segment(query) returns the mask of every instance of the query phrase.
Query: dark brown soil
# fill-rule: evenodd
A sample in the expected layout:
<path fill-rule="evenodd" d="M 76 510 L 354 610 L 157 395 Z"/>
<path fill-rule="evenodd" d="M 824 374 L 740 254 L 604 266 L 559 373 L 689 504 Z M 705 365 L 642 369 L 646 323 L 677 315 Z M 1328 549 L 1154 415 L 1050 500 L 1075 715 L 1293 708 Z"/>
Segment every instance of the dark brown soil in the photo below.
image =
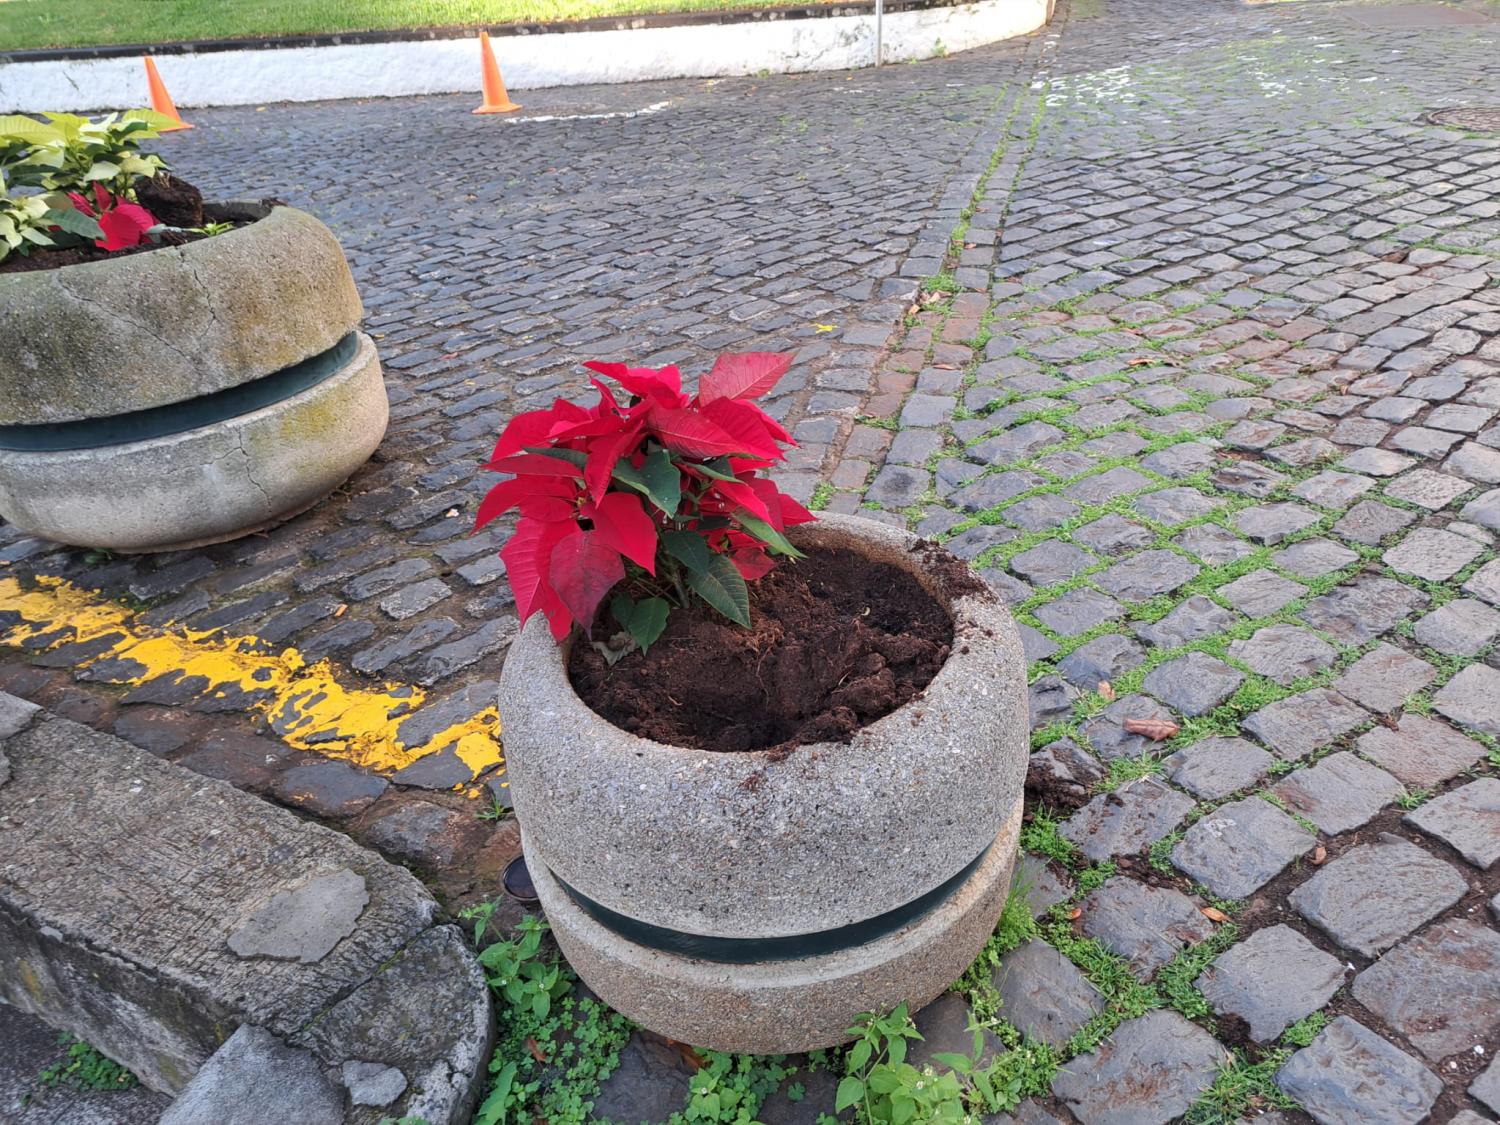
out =
<path fill-rule="evenodd" d="M 820 741 L 847 742 L 857 730 L 917 697 L 946 661 L 953 641 L 953 624 L 946 610 L 906 572 L 842 549 L 813 551 L 795 564 L 785 562 L 751 585 L 751 629 L 738 627 L 702 604 L 672 611 L 665 632 L 646 654 L 631 654 L 611 668 L 585 638 L 575 642 L 568 672 L 578 694 L 594 711 L 623 729 L 658 742 L 724 752 L 766 750 L 781 758 L 797 746 Z M 984 588 L 957 563 L 954 576 L 943 575 L 945 588 L 960 582 L 957 593 Z M 606 607 L 595 627 L 595 638 L 607 637 L 615 627 Z"/>
<path fill-rule="evenodd" d="M 173 227 L 188 228 L 202 227 L 205 223 L 202 194 L 196 187 L 168 173 L 161 173 L 152 178 L 138 180 L 135 189 L 138 202 L 160 222 Z"/>
<path fill-rule="evenodd" d="M 13 253 L 0 262 L 0 274 L 32 272 L 60 268 L 73 265 L 116 259 L 136 254 L 150 252 L 200 239 L 208 236 L 193 234 L 165 239 L 160 243 L 146 243 L 126 249 L 110 252 L 91 246 L 52 250 L 37 249 L 24 256 Z"/>

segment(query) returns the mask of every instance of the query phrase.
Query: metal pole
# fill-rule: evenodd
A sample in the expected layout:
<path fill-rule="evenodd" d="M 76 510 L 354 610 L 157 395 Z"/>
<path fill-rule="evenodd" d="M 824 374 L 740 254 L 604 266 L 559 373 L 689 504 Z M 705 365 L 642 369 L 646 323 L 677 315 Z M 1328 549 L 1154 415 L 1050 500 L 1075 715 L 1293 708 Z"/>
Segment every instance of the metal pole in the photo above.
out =
<path fill-rule="evenodd" d="M 883 59 L 882 32 L 884 0 L 875 0 L 875 40 L 874 63 L 876 67 L 881 66 Z"/>

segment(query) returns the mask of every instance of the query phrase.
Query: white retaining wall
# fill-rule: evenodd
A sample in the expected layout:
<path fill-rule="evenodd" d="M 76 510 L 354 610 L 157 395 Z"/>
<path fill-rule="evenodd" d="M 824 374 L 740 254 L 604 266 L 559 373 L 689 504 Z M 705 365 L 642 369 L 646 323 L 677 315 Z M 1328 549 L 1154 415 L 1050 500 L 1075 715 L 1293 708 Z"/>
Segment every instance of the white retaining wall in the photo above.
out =
<path fill-rule="evenodd" d="M 854 68 L 871 64 L 874 51 L 874 15 L 706 23 L 632 29 L 491 36 L 507 86 L 520 89 L 689 77 L 707 77 Z M 156 62 L 178 108 L 478 91 L 480 67 L 477 34 L 466 38 L 159 55 Z M 146 82 L 140 57 L 0 63 L 0 112 L 109 109 L 147 104 Z M 971 3 L 885 14 L 883 25 L 883 58 L 889 63 L 971 48 L 1034 31 L 1047 20 L 1049 0 L 981 0 Z"/>

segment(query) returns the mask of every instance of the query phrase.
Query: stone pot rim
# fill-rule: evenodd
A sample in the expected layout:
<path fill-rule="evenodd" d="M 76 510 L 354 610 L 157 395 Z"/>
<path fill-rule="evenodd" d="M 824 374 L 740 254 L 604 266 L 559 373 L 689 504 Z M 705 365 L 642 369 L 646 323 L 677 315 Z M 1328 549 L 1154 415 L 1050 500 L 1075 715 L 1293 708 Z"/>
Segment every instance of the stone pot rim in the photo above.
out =
<path fill-rule="evenodd" d="M 570 888 L 611 910 L 651 925 L 704 936 L 760 937 L 817 932 L 876 918 L 941 886 L 990 845 L 1021 794 L 1029 745 L 1024 656 L 1010 614 L 996 594 L 940 595 L 956 622 L 951 656 L 919 697 L 856 732 L 849 742 L 805 744 L 773 762 L 768 751 L 719 752 L 652 742 L 614 726 L 583 703 L 566 676 L 566 648 L 554 643 L 543 619 L 529 620 L 507 657 L 500 680 L 500 709 L 513 802 L 541 861 Z M 831 514 L 791 531 L 798 545 L 838 544 L 910 571 L 935 593 L 913 535 L 869 520 Z"/>
<path fill-rule="evenodd" d="M 954 637 L 951 650 L 932 680 L 916 697 L 887 714 L 857 729 L 850 740 L 839 742 L 822 741 L 797 745 L 788 755 L 772 759 L 773 748 L 738 751 L 716 751 L 651 740 L 619 728 L 584 703 L 573 688 L 565 669 L 573 647 L 581 635 L 576 626 L 564 641 L 555 645 L 570 693 L 584 711 L 617 736 L 629 740 L 632 748 L 667 757 L 682 756 L 691 761 L 713 763 L 729 758 L 752 760 L 762 765 L 778 765 L 799 753 L 835 753 L 847 749 L 863 735 L 878 733 L 883 724 L 895 724 L 909 718 L 913 710 L 920 708 L 939 681 L 949 682 L 980 662 L 961 652 L 960 637 L 972 631 L 1007 627 L 1013 622 L 999 595 L 988 589 L 955 597 L 940 590 L 927 572 L 919 565 L 907 569 L 946 613 L 953 625 Z M 860 524 L 866 527 L 887 527 L 874 521 L 832 513 L 820 513 L 816 523 L 790 528 L 787 536 L 800 548 L 819 523 L 838 531 L 848 525 L 857 533 Z M 544 620 L 538 615 L 527 622 L 522 632 L 548 633 Z M 900 532 L 914 547 L 927 541 L 906 532 Z M 934 548 L 961 562 L 938 544 Z"/>
<path fill-rule="evenodd" d="M 26 426 L 111 417 L 185 401 L 265 377 L 328 351 L 357 326 L 364 312 L 345 256 L 333 232 L 310 212 L 260 201 L 208 203 L 209 215 L 254 219 L 239 228 L 184 244 L 53 268 L 0 276 L 0 311 L 12 333 L 11 345 L 0 354 L 0 424 Z"/>

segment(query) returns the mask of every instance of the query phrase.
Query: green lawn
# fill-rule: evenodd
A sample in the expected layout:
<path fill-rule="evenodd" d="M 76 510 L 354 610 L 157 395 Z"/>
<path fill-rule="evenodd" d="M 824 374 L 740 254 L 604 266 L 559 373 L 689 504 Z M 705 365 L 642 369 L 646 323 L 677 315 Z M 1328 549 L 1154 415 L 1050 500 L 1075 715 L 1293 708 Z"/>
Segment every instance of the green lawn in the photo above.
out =
<path fill-rule="evenodd" d="M 0 0 L 0 50 L 48 47 L 67 47 L 404 28 L 487 26 L 511 22 L 575 20 L 598 16 L 714 9 L 774 7 L 795 0 L 248 0 Z"/>

